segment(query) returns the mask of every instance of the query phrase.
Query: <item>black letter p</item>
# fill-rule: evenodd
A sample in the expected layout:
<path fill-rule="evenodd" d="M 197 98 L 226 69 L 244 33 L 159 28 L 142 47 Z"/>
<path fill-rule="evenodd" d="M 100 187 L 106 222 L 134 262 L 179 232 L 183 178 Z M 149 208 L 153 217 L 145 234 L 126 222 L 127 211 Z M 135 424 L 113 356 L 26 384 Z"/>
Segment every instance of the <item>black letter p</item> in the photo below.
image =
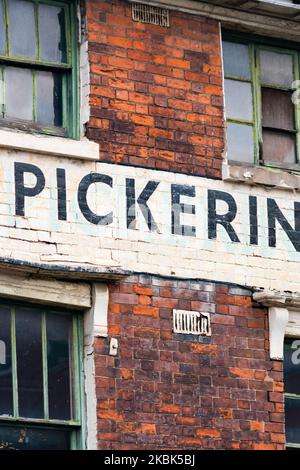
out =
<path fill-rule="evenodd" d="M 31 164 L 21 163 L 15 162 L 15 214 L 19 216 L 24 216 L 25 214 L 24 208 L 25 204 L 25 197 L 33 197 L 37 195 L 44 189 L 45 185 L 45 179 L 44 175 L 40 169 L 36 166 Z M 34 187 L 24 187 L 24 173 L 32 173 L 36 178 L 36 183 Z"/>

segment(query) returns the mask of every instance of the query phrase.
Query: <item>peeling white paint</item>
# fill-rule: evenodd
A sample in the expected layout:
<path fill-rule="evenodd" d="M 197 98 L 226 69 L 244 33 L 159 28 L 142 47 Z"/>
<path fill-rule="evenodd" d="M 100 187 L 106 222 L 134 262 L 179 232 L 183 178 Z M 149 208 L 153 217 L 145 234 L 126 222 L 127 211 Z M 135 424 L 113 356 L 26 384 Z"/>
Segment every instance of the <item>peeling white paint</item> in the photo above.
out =
<path fill-rule="evenodd" d="M 45 157 L 19 151 L 2 150 L 0 157 L 0 257 L 19 259 L 30 262 L 95 267 L 119 267 L 125 270 L 188 278 L 201 278 L 267 288 L 296 291 L 300 289 L 300 279 L 299 266 L 300 256 L 281 227 L 277 227 L 277 248 L 268 247 L 267 198 L 274 198 L 290 224 L 294 226 L 294 202 L 300 199 L 290 191 L 249 186 L 241 184 L 152 170 L 93 162 L 73 160 L 68 158 Z M 240 239 L 240 243 L 233 243 L 222 226 L 218 226 L 216 239 L 208 239 L 207 200 L 208 189 L 227 192 L 235 198 L 237 205 L 237 215 L 232 224 Z M 34 197 L 25 197 L 25 217 L 15 216 L 14 161 L 29 163 L 37 166 L 44 172 L 46 184 L 42 192 Z M 136 230 L 127 229 L 126 208 L 126 178 L 135 178 L 136 192 L 138 196 L 149 180 L 159 181 L 159 185 L 149 200 L 149 206 L 159 228 L 159 233 L 150 232 L 138 206 Z M 195 186 L 195 197 L 182 197 L 182 202 L 195 205 L 195 214 L 181 214 L 181 224 L 194 225 L 196 229 L 196 237 L 171 234 L 171 205 L 170 188 L 173 183 Z M 84 217 L 78 207 L 77 194 L 78 184 L 83 177 L 92 171 L 111 176 L 113 181 L 113 189 L 104 184 L 93 184 L 88 191 L 88 203 L 96 214 L 105 214 L 113 210 L 113 219 L 110 225 L 104 226 L 91 224 Z M 57 191 L 56 168 L 64 168 L 66 172 L 67 190 L 67 221 L 57 219 Z M 258 224 L 259 246 L 249 244 L 249 195 L 256 195 L 258 203 Z M 220 213 L 227 208 L 221 201 L 217 208 Z M 26 179 L 26 185 L 35 184 L 35 177 Z"/>

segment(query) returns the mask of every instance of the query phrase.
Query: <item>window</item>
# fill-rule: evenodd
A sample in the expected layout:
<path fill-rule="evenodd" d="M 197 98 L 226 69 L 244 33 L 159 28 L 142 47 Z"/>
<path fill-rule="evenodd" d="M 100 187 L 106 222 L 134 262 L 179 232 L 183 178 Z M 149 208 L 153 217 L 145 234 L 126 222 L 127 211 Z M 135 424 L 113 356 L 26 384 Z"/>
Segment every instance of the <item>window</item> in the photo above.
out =
<path fill-rule="evenodd" d="M 77 110 L 76 61 L 76 40 L 75 36 L 76 26 L 75 5 L 72 1 L 58 2 L 31 0 L 0 0 L 0 125 L 10 127 L 75 138 L 78 136 Z"/>
<path fill-rule="evenodd" d="M 80 325 L 81 317 L 69 312 L 24 305 L 1 303 L 0 308 L 0 449 L 24 449 L 62 450 L 83 447 L 81 431 L 82 414 L 80 405 L 81 401 L 81 350 Z"/>
<path fill-rule="evenodd" d="M 300 339 L 296 340 L 293 338 L 285 338 L 284 351 L 284 373 L 285 395 L 286 434 L 286 443 L 287 448 L 300 448 Z"/>
<path fill-rule="evenodd" d="M 282 168 L 299 169 L 300 155 L 299 139 L 300 135 L 300 120 L 299 109 L 295 103 L 295 83 L 299 78 L 299 59 L 297 51 L 286 48 L 278 48 L 268 45 L 245 40 L 236 42 L 225 35 L 223 43 L 223 55 L 225 82 L 225 110 L 227 122 L 227 134 L 228 160 L 235 161 L 245 164 L 257 164 Z"/>

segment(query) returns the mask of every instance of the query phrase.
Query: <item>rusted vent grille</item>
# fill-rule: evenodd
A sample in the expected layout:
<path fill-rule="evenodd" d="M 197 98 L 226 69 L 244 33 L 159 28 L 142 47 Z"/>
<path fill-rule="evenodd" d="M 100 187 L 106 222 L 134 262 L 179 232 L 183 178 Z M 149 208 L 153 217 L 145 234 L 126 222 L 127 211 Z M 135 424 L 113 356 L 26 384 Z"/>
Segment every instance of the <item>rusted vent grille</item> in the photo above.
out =
<path fill-rule="evenodd" d="M 165 27 L 169 27 L 169 11 L 163 8 L 151 6 L 140 3 L 132 3 L 132 17 L 134 21 L 135 21 L 157 25 Z"/>
<path fill-rule="evenodd" d="M 173 310 L 173 329 L 174 333 L 190 334 L 199 335 L 211 336 L 210 318 L 210 314 L 201 312 L 193 311 L 177 310 Z"/>

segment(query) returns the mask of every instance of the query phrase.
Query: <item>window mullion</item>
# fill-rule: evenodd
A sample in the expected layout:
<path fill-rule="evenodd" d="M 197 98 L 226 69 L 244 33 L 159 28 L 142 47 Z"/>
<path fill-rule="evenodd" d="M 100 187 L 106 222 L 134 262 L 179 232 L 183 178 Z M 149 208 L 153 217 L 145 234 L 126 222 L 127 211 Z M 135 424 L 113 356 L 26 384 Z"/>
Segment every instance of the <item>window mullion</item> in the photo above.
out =
<path fill-rule="evenodd" d="M 4 76 L 5 70 L 4 72 L 4 67 L 0 67 L 0 115 L 3 119 L 5 115 L 5 85 Z"/>
<path fill-rule="evenodd" d="M 68 7 L 67 36 L 68 51 L 70 47 L 70 55 L 68 59 L 71 60 L 71 76 L 69 81 L 69 85 L 72 91 L 72 97 L 71 110 L 67 110 L 68 114 L 69 131 L 73 138 L 79 138 L 80 134 L 80 130 L 79 119 L 75 118 L 79 115 L 80 104 L 79 106 L 79 82 L 80 84 L 79 69 L 78 42 L 76 31 L 77 24 L 76 17 L 77 11 L 75 2 Z M 70 115 L 70 111 L 72 112 L 72 116 Z"/>
<path fill-rule="evenodd" d="M 6 55 L 9 56 L 10 52 L 9 32 L 9 24 L 8 9 L 7 0 L 2 0 L 3 2 L 4 11 L 4 15 L 6 34 Z"/>
<path fill-rule="evenodd" d="M 74 396 L 71 395 L 71 416 L 73 420 L 79 421 L 81 417 L 80 403 L 81 389 L 80 391 L 79 362 L 79 358 L 78 353 L 79 349 L 78 336 L 77 321 L 77 317 L 78 316 L 74 315 L 72 321 L 72 337 L 70 343 L 70 349 L 71 347 L 70 356 L 71 360 L 70 363 L 72 364 L 70 374 L 70 378 L 71 382 L 70 386 L 70 390 L 74 390 Z"/>
<path fill-rule="evenodd" d="M 36 87 L 36 70 L 34 69 L 32 69 L 32 100 L 33 98 L 32 106 L 32 110 L 33 122 L 37 122 L 37 112 Z"/>
<path fill-rule="evenodd" d="M 66 5 L 64 6 L 65 22 L 65 26 L 66 48 L 66 53 L 67 63 L 72 65 L 73 61 L 73 49 L 74 45 L 72 42 L 74 36 L 72 30 L 74 26 L 73 27 L 73 22 L 76 18 L 76 16 L 72 14 L 73 12 L 71 11 L 72 7 L 72 5 Z"/>
<path fill-rule="evenodd" d="M 254 123 L 254 129 L 253 127 L 254 135 L 254 147 L 255 163 L 258 164 L 260 160 L 260 149 L 262 141 L 262 134 L 261 121 L 262 123 L 261 114 L 261 101 L 260 78 L 259 80 L 260 75 L 258 51 L 255 45 L 253 43 L 250 47 L 250 59 L 252 80 L 253 92 L 253 101 Z"/>
<path fill-rule="evenodd" d="M 35 2 L 34 7 L 35 21 L 36 39 L 36 56 L 37 60 L 40 60 L 40 48 L 39 31 L 39 27 L 38 8 L 38 2 Z"/>
<path fill-rule="evenodd" d="M 299 71 L 300 62 L 299 59 L 299 54 L 297 53 L 294 57 L 294 78 L 296 87 L 295 90 L 295 101 L 293 100 L 294 104 L 295 116 L 295 126 L 297 134 L 296 137 L 296 163 L 300 163 L 300 105 L 298 97 L 299 95 L 300 76 Z"/>
<path fill-rule="evenodd" d="M 46 314 L 44 311 L 42 314 L 42 353 L 43 375 L 43 384 L 44 406 L 44 419 L 49 419 L 49 407 L 48 386 L 48 374 L 47 351 L 47 342 L 46 319 Z"/>
<path fill-rule="evenodd" d="M 15 321 L 16 313 L 15 308 L 11 308 L 11 343 L 12 365 L 12 371 L 13 393 L 13 408 L 14 416 L 16 419 L 19 415 L 18 396 L 18 385 L 17 368 L 17 364 L 16 341 L 16 334 Z"/>
<path fill-rule="evenodd" d="M 66 72 L 71 71 L 71 67 L 67 64 L 54 62 L 51 62 L 43 60 L 39 60 L 23 58 L 10 57 L 6 57 L 0 54 L 0 56 L 1 60 L 6 62 L 8 66 L 10 64 L 20 66 L 29 67 L 33 68 L 33 67 L 37 68 L 41 67 L 46 70 L 53 70 L 57 71 Z"/>

